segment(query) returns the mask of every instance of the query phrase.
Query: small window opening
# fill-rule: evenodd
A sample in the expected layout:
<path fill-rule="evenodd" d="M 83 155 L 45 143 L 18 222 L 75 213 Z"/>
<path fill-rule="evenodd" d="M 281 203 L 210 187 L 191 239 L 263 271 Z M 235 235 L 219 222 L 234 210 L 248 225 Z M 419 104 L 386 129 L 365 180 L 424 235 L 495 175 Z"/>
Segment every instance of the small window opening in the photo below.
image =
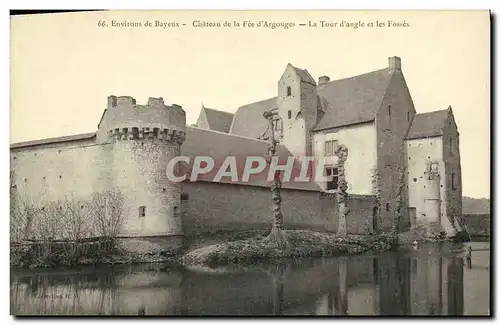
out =
<path fill-rule="evenodd" d="M 289 86 L 288 85 L 286 89 L 287 93 L 287 97 L 290 97 L 292 94 L 291 87 Z"/>
<path fill-rule="evenodd" d="M 290 110 L 288 110 L 288 119 L 291 119 L 292 117 L 292 111 Z"/>
<path fill-rule="evenodd" d="M 454 173 L 451 173 L 451 184 L 452 190 L 456 190 L 457 188 L 456 173 L 452 172 Z"/>
<path fill-rule="evenodd" d="M 389 211 L 390 209 L 390 204 L 388 203 L 386 203 L 386 211 Z"/>
<path fill-rule="evenodd" d="M 338 189 L 338 179 L 339 181 L 338 172 L 338 168 L 334 167 L 327 167 L 326 170 L 326 176 L 327 180 L 326 187 L 327 190 L 334 190 Z"/>
<path fill-rule="evenodd" d="M 139 209 L 139 217 L 145 217 L 146 207 L 144 206 L 140 206 Z"/>

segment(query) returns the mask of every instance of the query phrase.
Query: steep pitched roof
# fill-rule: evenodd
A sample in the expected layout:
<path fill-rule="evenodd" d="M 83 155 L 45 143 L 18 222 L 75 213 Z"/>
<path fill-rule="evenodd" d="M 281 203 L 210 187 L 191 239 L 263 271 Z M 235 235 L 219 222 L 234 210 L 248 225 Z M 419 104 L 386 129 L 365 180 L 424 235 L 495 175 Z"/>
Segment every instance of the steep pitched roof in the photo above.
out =
<path fill-rule="evenodd" d="M 251 156 L 266 157 L 268 150 L 268 142 L 266 141 L 243 137 L 220 132 L 187 126 L 186 131 L 186 139 L 181 147 L 181 155 L 190 157 L 192 162 L 195 156 L 208 156 L 214 159 L 215 165 L 213 172 L 200 175 L 198 179 L 202 181 L 208 181 L 213 182 L 213 178 L 224 161 L 229 156 L 235 156 L 237 165 L 238 175 L 238 181 L 234 182 L 228 177 L 222 177 L 219 183 L 225 183 L 247 185 L 268 187 L 267 176 L 267 167 L 261 174 L 251 175 L 248 182 L 241 182 L 241 172 L 244 168 L 247 156 Z M 283 188 L 304 190 L 321 191 L 320 187 L 315 182 L 283 182 L 282 186 Z M 288 157 L 293 156 L 284 146 L 278 145 L 276 155 L 280 157 L 280 165 L 285 164 Z M 296 177 L 301 169 L 296 169 Z"/>
<path fill-rule="evenodd" d="M 442 130 L 445 124 L 448 119 L 448 110 L 440 110 L 436 111 L 418 114 L 415 115 L 407 135 L 405 139 L 413 139 L 430 137 L 442 135 L 443 134 Z"/>
<path fill-rule="evenodd" d="M 294 68 L 297 74 L 301 80 L 302 81 L 315 85 L 316 85 L 316 83 L 314 79 L 309 73 L 306 69 L 301 69 L 289 64 L 292 68 Z"/>
<path fill-rule="evenodd" d="M 364 74 L 348 78 L 331 81 L 323 85 L 318 86 L 317 91 L 321 105 L 325 113 L 313 130 L 319 130 L 372 121 L 380 108 L 391 78 L 391 74 L 388 68 L 385 68 Z"/>
<path fill-rule="evenodd" d="M 276 103 L 277 97 L 272 98 L 239 107 L 234 116 L 232 125 L 229 133 L 252 138 L 257 138 L 263 134 L 267 127 L 267 122 L 263 115 L 265 111 L 268 111 L 274 107 Z"/>
<path fill-rule="evenodd" d="M 231 126 L 233 120 L 234 114 L 227 112 L 222 111 L 204 107 L 200 113 L 199 121 L 202 116 L 204 112 L 206 120 L 210 129 L 213 130 L 228 133 Z"/>

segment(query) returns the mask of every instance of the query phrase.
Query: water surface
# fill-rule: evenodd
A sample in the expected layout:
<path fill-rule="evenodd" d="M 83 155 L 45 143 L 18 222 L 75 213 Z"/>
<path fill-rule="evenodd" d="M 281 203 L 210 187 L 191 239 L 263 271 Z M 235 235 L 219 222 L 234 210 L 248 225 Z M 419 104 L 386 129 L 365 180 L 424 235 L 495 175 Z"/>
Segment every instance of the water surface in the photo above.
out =
<path fill-rule="evenodd" d="M 446 244 L 430 244 L 411 251 L 385 253 L 374 256 L 364 256 L 308 259 L 277 265 L 257 265 L 246 268 L 220 270 L 211 273 L 172 269 L 164 265 L 152 264 L 88 267 L 70 269 L 19 271 L 11 270 L 11 313 L 15 315 L 254 315 L 489 315 L 490 250 L 473 251 L 471 265 L 467 265 L 462 245 Z M 489 242 L 476 242 L 468 244 L 477 249 L 489 249 Z"/>

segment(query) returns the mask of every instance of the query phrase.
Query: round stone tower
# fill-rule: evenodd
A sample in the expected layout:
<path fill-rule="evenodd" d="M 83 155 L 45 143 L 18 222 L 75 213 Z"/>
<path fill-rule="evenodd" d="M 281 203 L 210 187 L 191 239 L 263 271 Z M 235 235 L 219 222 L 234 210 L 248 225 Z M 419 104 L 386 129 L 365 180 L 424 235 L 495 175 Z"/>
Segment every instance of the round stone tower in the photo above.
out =
<path fill-rule="evenodd" d="M 126 96 L 119 97 L 109 96 L 105 122 L 101 126 L 106 128 L 108 140 L 111 144 L 112 168 L 111 172 L 114 189 L 119 190 L 124 197 L 123 210 L 124 221 L 121 236 L 127 238 L 128 248 L 138 251 L 165 250 L 175 249 L 182 245 L 183 236 L 181 214 L 181 198 L 182 184 L 173 182 L 167 179 L 166 168 L 169 161 L 173 158 L 180 155 L 180 148 L 185 138 L 186 122 L 185 111 L 178 105 L 166 106 L 162 98 L 149 98 L 147 105 L 137 105 L 134 98 Z"/>

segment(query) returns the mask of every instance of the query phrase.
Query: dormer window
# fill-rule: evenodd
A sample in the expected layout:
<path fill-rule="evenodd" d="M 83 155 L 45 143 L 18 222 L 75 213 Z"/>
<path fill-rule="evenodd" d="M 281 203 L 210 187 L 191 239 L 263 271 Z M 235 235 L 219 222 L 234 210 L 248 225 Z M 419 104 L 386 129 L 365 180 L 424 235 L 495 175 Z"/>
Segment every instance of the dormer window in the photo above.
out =
<path fill-rule="evenodd" d="M 287 86 L 286 89 L 286 93 L 287 95 L 285 96 L 290 97 L 292 95 L 292 91 L 290 86 Z"/>

